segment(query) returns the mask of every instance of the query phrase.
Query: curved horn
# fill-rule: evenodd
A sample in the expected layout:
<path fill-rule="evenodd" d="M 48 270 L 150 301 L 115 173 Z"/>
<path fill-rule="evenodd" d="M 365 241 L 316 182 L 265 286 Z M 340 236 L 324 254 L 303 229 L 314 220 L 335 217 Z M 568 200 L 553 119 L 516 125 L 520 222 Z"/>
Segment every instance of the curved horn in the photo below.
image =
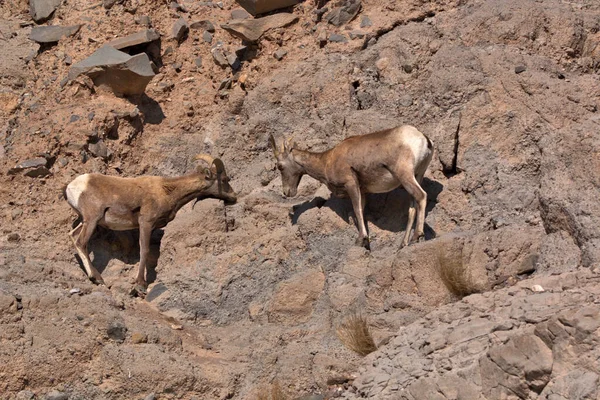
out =
<path fill-rule="evenodd" d="M 197 154 L 199 155 L 195 156 L 194 160 L 198 161 L 201 160 L 207 163 L 209 167 L 210 166 L 211 166 L 214 160 L 215 159 L 211 156 L 207 154 Z"/>
<path fill-rule="evenodd" d="M 217 172 L 217 174 L 220 174 L 225 172 L 225 168 L 224 164 L 221 159 L 217 158 L 216 158 L 211 162 L 215 165 Z"/>

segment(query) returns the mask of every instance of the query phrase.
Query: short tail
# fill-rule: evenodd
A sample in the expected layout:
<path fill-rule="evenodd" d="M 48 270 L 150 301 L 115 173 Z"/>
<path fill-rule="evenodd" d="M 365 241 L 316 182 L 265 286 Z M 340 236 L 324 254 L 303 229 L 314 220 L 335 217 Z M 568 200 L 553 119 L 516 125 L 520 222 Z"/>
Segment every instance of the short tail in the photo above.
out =
<path fill-rule="evenodd" d="M 434 144 L 432 141 L 427 135 L 423 134 L 423 135 L 426 139 L 428 144 L 428 149 L 433 150 Z"/>

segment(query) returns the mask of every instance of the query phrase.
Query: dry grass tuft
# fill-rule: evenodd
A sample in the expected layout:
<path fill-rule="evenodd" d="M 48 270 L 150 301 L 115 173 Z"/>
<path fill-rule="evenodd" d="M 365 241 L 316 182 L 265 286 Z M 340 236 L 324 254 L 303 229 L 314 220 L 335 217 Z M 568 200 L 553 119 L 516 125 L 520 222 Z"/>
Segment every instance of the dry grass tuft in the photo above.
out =
<path fill-rule="evenodd" d="M 278 381 L 274 381 L 269 387 L 262 387 L 257 395 L 256 400 L 286 400 L 287 398 L 280 386 Z"/>
<path fill-rule="evenodd" d="M 366 356 L 377 349 L 371 333 L 367 323 L 367 319 L 359 312 L 354 311 L 348 317 L 337 326 L 336 331 L 338 337 L 345 346 L 362 356 Z"/>
<path fill-rule="evenodd" d="M 470 272 L 464 263 L 463 264 L 462 252 L 455 254 L 449 254 L 445 251 L 440 251 L 438 254 L 438 272 L 442 281 L 451 293 L 461 298 L 480 291 L 479 287 L 475 282 Z"/>

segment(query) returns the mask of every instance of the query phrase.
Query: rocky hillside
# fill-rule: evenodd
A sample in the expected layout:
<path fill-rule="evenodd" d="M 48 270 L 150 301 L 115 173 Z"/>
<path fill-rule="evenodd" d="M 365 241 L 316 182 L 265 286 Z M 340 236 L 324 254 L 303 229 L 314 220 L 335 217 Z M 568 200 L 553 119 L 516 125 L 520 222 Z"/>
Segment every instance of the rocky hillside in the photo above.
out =
<path fill-rule="evenodd" d="M 49 0 L 8 0 L 0 3 L 0 332 L 0 397 L 10 399 L 257 399 L 279 391 L 288 398 L 465 399 L 528 398 L 571 399 L 597 398 L 600 238 L 600 5 L 596 0 L 504 0 L 308 1 L 251 17 L 235 1 Z M 293 135 L 299 147 L 321 152 L 346 137 L 403 124 L 412 124 L 435 141 L 435 154 L 423 185 L 428 194 L 426 241 L 400 249 L 409 197 L 403 190 L 368 196 L 366 216 L 372 241 L 370 252 L 353 245 L 357 234 L 349 201 L 334 198 L 319 182 L 304 176 L 297 198 L 284 198 L 267 137 L 271 134 Z M 147 298 L 129 296 L 140 255 L 137 233 L 99 230 L 90 243 L 93 260 L 109 287 L 88 282 L 68 235 L 76 217 L 62 196 L 62 188 L 80 173 L 97 172 L 126 177 L 147 174 L 177 176 L 193 170 L 198 152 L 222 157 L 240 201 L 231 207 L 213 199 L 187 205 L 165 229 L 154 232 Z M 345 348 L 335 333 L 339 324 L 356 311 L 366 316 L 378 350 L 364 358 Z"/>

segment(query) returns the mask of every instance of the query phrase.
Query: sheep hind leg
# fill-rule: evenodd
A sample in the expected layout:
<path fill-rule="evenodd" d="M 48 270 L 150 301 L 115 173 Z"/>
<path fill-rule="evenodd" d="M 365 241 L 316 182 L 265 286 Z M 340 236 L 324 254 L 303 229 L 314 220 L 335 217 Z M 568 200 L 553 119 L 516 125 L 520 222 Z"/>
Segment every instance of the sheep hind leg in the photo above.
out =
<path fill-rule="evenodd" d="M 85 221 L 77 226 L 70 234 L 78 254 L 82 261 L 89 279 L 94 283 L 104 285 L 104 281 L 100 274 L 93 266 L 89 256 L 87 245 L 96 227 L 96 222 L 90 223 Z"/>
<path fill-rule="evenodd" d="M 415 218 L 416 211 L 415 206 L 416 208 L 416 204 L 414 200 L 411 200 L 408 212 L 408 217 L 404 238 L 402 242 L 402 246 L 400 247 L 404 247 L 408 245 Z"/>
<path fill-rule="evenodd" d="M 415 214 L 416 212 L 416 224 L 412 242 L 419 242 L 424 240 L 424 226 L 425 212 L 427 201 L 427 195 L 418 182 L 423 179 L 421 177 L 416 177 L 412 174 L 398 173 L 397 177 L 405 189 L 413 199 L 413 201 L 409 210 L 408 223 L 406 229 L 405 237 L 403 241 L 403 245 L 407 245 Z"/>
<path fill-rule="evenodd" d="M 370 240 L 366 229 L 364 217 L 364 209 L 366 200 L 366 196 L 361 191 L 357 181 L 356 180 L 345 186 L 352 203 L 354 212 L 357 222 L 357 227 L 359 232 L 359 236 L 356 241 L 356 245 L 361 246 L 370 251 Z"/>

